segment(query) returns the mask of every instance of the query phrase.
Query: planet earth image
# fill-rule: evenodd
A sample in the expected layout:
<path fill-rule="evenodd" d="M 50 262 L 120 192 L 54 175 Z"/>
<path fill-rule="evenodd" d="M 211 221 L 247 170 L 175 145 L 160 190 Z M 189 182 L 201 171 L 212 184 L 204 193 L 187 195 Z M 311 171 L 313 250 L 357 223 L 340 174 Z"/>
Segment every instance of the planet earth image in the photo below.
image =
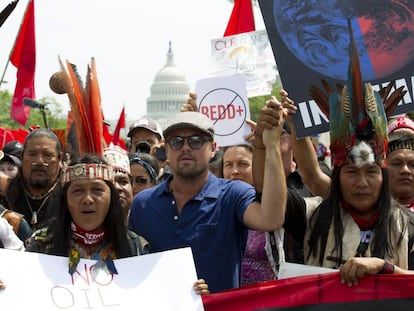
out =
<path fill-rule="evenodd" d="M 371 80 L 380 79 L 396 72 L 414 60 L 414 0 L 274 0 L 274 18 L 276 27 L 285 45 L 302 63 L 319 73 L 335 79 L 346 80 L 347 69 L 349 62 L 349 53 L 350 37 L 348 29 L 348 18 L 350 19 L 360 59 L 362 76 L 364 80 Z"/>

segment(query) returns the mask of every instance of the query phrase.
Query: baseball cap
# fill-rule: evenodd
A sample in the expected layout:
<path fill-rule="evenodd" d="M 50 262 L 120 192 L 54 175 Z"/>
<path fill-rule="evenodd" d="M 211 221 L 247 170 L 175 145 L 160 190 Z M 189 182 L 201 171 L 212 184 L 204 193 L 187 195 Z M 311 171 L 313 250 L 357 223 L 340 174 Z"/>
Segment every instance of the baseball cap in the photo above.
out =
<path fill-rule="evenodd" d="M 3 152 L 6 154 L 18 156 L 22 153 L 23 149 L 23 145 L 18 141 L 16 139 L 5 144 L 3 148 Z"/>
<path fill-rule="evenodd" d="M 129 131 L 127 135 L 129 137 L 131 137 L 134 131 L 140 128 L 146 129 L 159 136 L 159 139 L 162 139 L 162 129 L 159 123 L 156 121 L 150 118 L 142 118 L 133 122 L 131 126 L 129 127 Z"/>
<path fill-rule="evenodd" d="M 187 128 L 195 129 L 202 132 L 206 134 L 214 140 L 214 134 L 215 132 L 213 123 L 208 117 L 201 113 L 192 111 L 187 111 L 185 112 L 181 112 L 172 117 L 168 122 L 163 133 L 164 137 L 168 137 L 173 131 L 180 129 L 189 129 Z"/>
<path fill-rule="evenodd" d="M 9 154 L 5 153 L 5 152 L 0 150 L 0 163 L 6 161 L 10 162 L 14 164 L 19 167 L 21 166 L 21 160 L 16 156 Z"/>

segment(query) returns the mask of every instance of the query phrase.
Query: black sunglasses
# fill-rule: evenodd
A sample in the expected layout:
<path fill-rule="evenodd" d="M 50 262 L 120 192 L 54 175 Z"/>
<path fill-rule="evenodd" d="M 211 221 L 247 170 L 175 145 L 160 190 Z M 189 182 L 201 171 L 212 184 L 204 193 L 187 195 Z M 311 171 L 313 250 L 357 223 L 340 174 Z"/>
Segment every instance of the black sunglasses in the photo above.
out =
<path fill-rule="evenodd" d="M 149 181 L 148 178 L 141 176 L 135 176 L 137 177 L 132 177 L 132 183 L 135 185 L 147 185 Z"/>
<path fill-rule="evenodd" d="M 201 135 L 193 135 L 189 136 L 173 136 L 168 139 L 167 142 L 170 148 L 174 150 L 178 150 L 182 148 L 184 144 L 184 141 L 187 140 L 187 142 L 191 149 L 196 150 L 201 149 L 204 144 L 205 141 L 209 141 L 210 140 L 206 137 Z"/>

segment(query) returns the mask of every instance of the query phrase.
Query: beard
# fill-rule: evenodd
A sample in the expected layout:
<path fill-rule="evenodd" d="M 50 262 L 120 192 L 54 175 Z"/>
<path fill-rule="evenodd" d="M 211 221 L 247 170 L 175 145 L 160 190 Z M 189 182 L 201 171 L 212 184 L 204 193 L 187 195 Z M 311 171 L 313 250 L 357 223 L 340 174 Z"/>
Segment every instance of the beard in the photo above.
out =
<path fill-rule="evenodd" d="M 48 169 L 39 168 L 32 170 L 32 171 L 30 175 L 26 180 L 27 180 L 27 184 L 34 188 L 40 189 L 45 188 L 51 185 L 52 182 L 47 170 Z"/>
<path fill-rule="evenodd" d="M 30 178 L 27 180 L 28 185 L 29 185 L 34 188 L 41 189 L 48 187 L 50 185 L 50 181 L 47 177 L 42 179 L 38 178 L 34 179 Z"/>
<path fill-rule="evenodd" d="M 207 166 L 200 168 L 179 168 L 174 172 L 178 177 L 189 180 L 194 180 L 199 178 L 199 177 L 204 175 L 206 170 L 209 170 L 209 166 L 207 164 Z"/>

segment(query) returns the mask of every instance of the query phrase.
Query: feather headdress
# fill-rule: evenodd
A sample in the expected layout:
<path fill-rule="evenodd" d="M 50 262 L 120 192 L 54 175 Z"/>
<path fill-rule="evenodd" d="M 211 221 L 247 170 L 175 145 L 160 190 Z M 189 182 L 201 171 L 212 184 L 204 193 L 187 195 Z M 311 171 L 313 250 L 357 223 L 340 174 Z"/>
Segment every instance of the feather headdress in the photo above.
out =
<path fill-rule="evenodd" d="M 102 155 L 105 144 L 103 138 L 103 130 L 104 122 L 101 104 L 101 100 L 96 68 L 95 59 L 91 58 L 91 63 L 87 68 L 87 75 L 84 85 L 75 65 L 66 61 L 67 69 L 59 58 L 61 70 L 52 75 L 49 82 L 51 90 L 59 94 L 63 94 L 67 93 L 69 98 L 71 113 L 76 131 L 76 135 L 79 148 L 79 154 L 91 153 L 92 154 Z"/>
<path fill-rule="evenodd" d="M 362 165 L 374 162 L 384 168 L 388 145 L 387 119 L 405 94 L 403 87 L 398 88 L 390 95 L 394 83 L 389 84 L 378 92 L 374 91 L 370 83 L 364 83 L 362 79 L 358 54 L 350 20 L 348 21 L 350 36 L 350 61 L 348 71 L 348 79 L 345 85 L 336 84 L 336 89 L 332 88 L 324 79 L 322 83 L 327 95 L 317 87 L 311 84 L 310 91 L 311 96 L 325 114 L 329 115 L 330 125 L 330 144 L 333 166 L 338 167 L 348 163 Z"/>

